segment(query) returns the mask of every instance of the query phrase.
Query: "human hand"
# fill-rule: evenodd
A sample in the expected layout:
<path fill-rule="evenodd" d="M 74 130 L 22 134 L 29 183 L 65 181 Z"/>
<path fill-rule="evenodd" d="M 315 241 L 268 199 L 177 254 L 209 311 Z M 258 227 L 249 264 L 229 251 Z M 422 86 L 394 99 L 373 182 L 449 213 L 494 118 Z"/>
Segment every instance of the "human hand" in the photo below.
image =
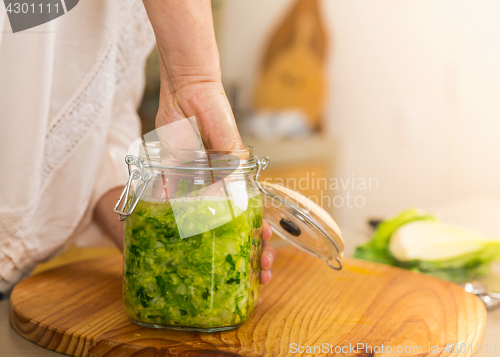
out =
<path fill-rule="evenodd" d="M 219 55 L 214 33 L 210 1 L 206 0 L 198 2 L 150 0 L 143 2 L 156 35 L 160 57 L 160 70 L 161 84 L 159 108 L 156 119 L 156 129 L 161 128 L 168 124 L 177 123 L 174 130 L 157 130 L 160 140 L 169 147 L 192 149 L 198 149 L 201 144 L 198 139 L 200 133 L 203 148 L 227 151 L 245 148 L 240 137 L 233 114 L 222 84 Z M 269 223 L 264 220 L 262 237 L 264 241 L 261 258 L 261 283 L 268 284 L 271 278 L 271 268 L 276 253 L 274 248 L 268 241 L 272 234 Z M 194 129 L 186 118 L 195 118 L 198 131 Z"/>
<path fill-rule="evenodd" d="M 206 82 L 204 83 L 191 83 L 185 86 L 178 91 L 174 91 L 171 86 L 162 91 L 163 95 L 160 99 L 160 108 L 156 120 L 157 128 L 185 118 L 195 116 L 202 136 L 204 146 L 210 149 L 225 150 L 244 149 L 228 100 L 224 94 L 222 83 L 218 82 Z M 271 227 L 267 221 L 263 219 L 263 229 L 262 236 L 263 242 L 261 258 L 261 284 L 268 284 L 272 276 L 272 265 L 276 256 L 275 248 L 268 242 L 272 234 Z M 167 139 L 172 146 L 172 140 L 179 140 L 178 145 L 184 148 L 188 145 L 195 145 L 196 141 L 192 139 L 188 130 L 176 130 L 175 135 L 169 135 Z M 181 133 L 186 136 L 179 135 Z"/>

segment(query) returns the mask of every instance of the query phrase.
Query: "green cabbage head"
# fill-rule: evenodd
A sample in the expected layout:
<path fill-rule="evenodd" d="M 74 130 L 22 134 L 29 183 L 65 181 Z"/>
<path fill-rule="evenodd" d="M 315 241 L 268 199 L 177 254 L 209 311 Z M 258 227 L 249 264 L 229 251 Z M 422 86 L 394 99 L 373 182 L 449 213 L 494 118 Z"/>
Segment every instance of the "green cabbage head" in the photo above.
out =
<path fill-rule="evenodd" d="M 402 212 L 397 216 L 386 220 L 378 226 L 370 241 L 356 248 L 354 257 L 362 259 L 405 268 L 460 283 L 484 274 L 488 272 L 493 261 L 500 260 L 500 238 L 489 237 L 458 227 L 448 225 L 438 222 L 435 217 L 418 209 L 411 208 Z"/>

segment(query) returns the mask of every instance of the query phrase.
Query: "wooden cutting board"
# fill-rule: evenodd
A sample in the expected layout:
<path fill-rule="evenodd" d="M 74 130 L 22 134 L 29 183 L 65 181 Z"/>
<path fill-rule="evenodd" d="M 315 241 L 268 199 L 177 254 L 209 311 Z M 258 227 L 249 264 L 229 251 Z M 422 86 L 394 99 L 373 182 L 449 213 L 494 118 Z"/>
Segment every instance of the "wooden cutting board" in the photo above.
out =
<path fill-rule="evenodd" d="M 331 269 L 322 261 L 307 255 L 293 247 L 279 249 L 274 267 L 272 284 L 262 289 L 263 303 L 240 329 L 221 333 L 205 334 L 148 329 L 132 324 L 126 317 L 122 302 L 122 259 L 120 255 L 60 267 L 29 277 L 16 286 L 11 297 L 11 324 L 23 337 L 49 349 L 75 356 L 284 356 L 299 352 L 300 346 L 319 349 L 327 344 L 333 355 L 360 356 L 471 356 L 470 348 L 481 342 L 485 327 L 486 313 L 484 306 L 476 297 L 463 291 L 458 285 L 409 271 L 352 259 L 344 259 L 344 269 L 338 272 Z M 348 351 L 349 344 L 354 347 L 357 343 L 367 344 L 373 348 L 391 347 L 393 354 L 371 353 L 369 348 Z M 464 343 L 467 347 L 467 353 L 454 353 L 443 351 L 448 343 Z M 407 352 L 396 353 L 397 346 L 406 347 Z M 429 346 L 437 346 L 435 353 L 429 353 Z M 334 353 L 344 348 L 344 353 Z"/>

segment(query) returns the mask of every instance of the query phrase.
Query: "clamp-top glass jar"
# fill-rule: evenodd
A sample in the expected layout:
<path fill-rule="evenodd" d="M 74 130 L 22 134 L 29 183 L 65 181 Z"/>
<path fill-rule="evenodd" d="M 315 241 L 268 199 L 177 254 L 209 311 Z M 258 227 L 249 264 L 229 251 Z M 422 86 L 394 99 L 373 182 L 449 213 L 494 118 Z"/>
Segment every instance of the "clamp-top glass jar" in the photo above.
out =
<path fill-rule="evenodd" d="M 123 290 L 126 312 L 132 321 L 143 326 L 205 332 L 221 331 L 239 327 L 253 312 L 258 302 L 260 283 L 260 266 L 262 223 L 265 202 L 266 217 L 276 233 L 300 248 L 328 261 L 333 269 L 341 268 L 339 257 L 343 249 L 343 243 L 337 226 L 326 212 L 298 193 L 279 186 L 259 184 L 257 180 L 259 171 L 267 166 L 269 159 L 257 160 L 251 148 L 229 152 L 161 148 L 159 142 L 151 142 L 142 146 L 139 155 L 126 157 L 130 175 L 129 181 L 115 209 L 125 223 L 124 266 L 124 281 Z M 336 261 L 336 267 L 330 261 Z"/>

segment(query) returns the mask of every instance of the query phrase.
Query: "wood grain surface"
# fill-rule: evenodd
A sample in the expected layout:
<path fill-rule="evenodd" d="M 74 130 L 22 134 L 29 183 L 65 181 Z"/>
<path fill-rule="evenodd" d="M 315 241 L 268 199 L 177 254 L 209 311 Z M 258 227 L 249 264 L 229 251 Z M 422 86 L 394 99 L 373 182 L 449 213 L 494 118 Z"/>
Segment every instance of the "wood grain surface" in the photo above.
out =
<path fill-rule="evenodd" d="M 481 301 L 458 286 L 435 278 L 382 265 L 351 259 L 344 259 L 344 269 L 339 272 L 332 270 L 322 261 L 307 255 L 293 247 L 278 249 L 278 256 L 274 266 L 272 284 L 262 289 L 263 302 L 248 321 L 240 329 L 221 333 L 206 334 L 148 329 L 132 324 L 126 317 L 122 301 L 122 259 L 120 255 L 60 267 L 29 277 L 16 286 L 11 297 L 11 325 L 25 338 L 49 349 L 75 356 L 279 356 L 292 355 L 302 346 L 316 353 L 296 353 L 296 355 L 319 355 L 319 349 L 327 344 L 330 352 L 320 355 L 368 356 L 471 356 L 471 347 L 481 342 L 486 322 L 486 312 Z M 467 347 L 466 354 L 443 351 L 448 343 L 464 343 Z M 347 347 L 365 343 L 375 349 L 374 353 L 368 348 L 347 351 Z M 397 346 L 406 347 L 407 352 L 397 353 Z M 334 353 L 336 347 L 338 352 L 343 346 L 346 353 Z M 438 350 L 429 352 L 429 346 L 437 346 Z M 383 344 L 386 353 L 377 353 Z M 387 353 L 389 345 L 394 353 Z"/>

